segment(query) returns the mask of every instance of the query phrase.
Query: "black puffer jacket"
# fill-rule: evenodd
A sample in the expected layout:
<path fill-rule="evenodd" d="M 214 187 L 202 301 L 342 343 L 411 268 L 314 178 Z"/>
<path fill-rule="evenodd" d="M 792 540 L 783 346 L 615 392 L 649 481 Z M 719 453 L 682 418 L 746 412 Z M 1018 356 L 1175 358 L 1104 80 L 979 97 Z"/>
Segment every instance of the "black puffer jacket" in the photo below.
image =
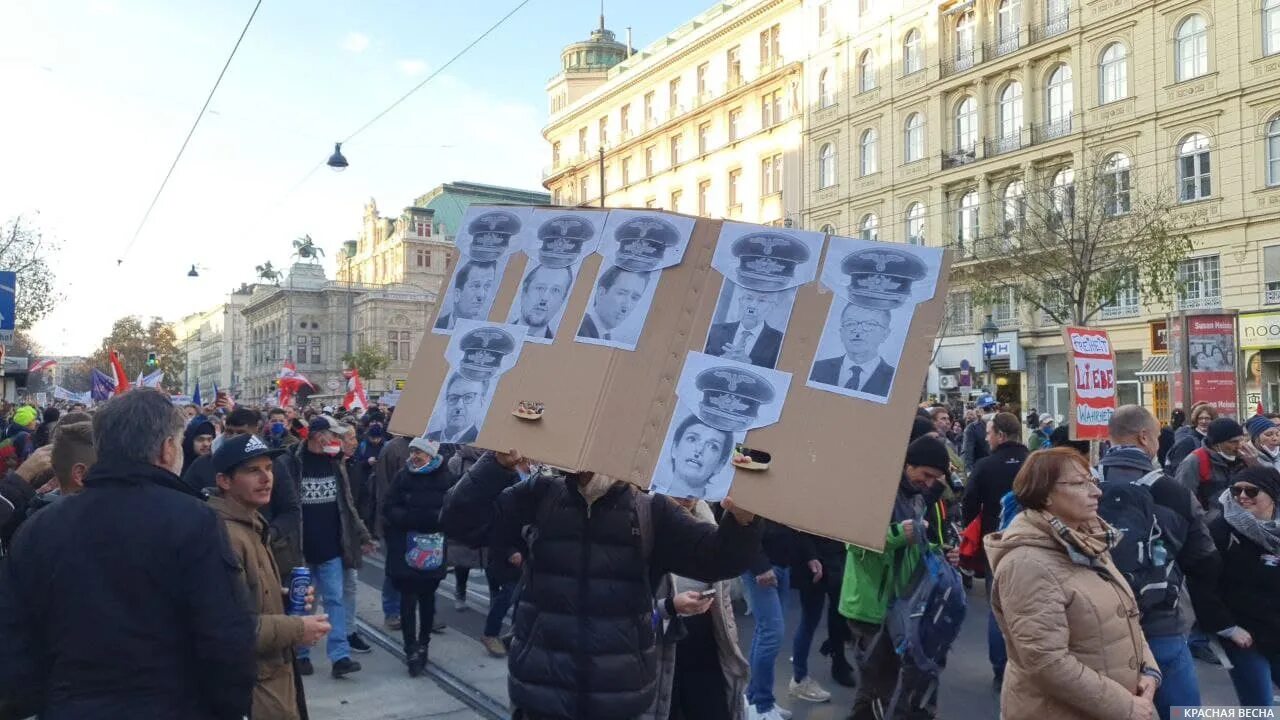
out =
<path fill-rule="evenodd" d="M 429 590 L 431 580 L 437 581 L 446 575 L 445 564 L 432 571 L 419 571 L 409 566 L 405 559 L 408 533 L 441 533 L 440 517 L 446 494 L 458 478 L 449 471 L 447 462 L 429 473 L 416 474 L 403 468 L 393 480 L 383 507 L 387 551 L 386 572 L 398 590 L 416 592 Z"/>
<path fill-rule="evenodd" d="M 1222 611 L 1217 626 L 1239 625 L 1253 636 L 1256 649 L 1270 656 L 1280 651 L 1280 614 L 1275 611 L 1275 602 L 1280 593 L 1280 558 L 1268 552 L 1261 546 L 1234 529 L 1224 517 L 1219 517 L 1210 523 L 1209 530 L 1222 557 L 1222 570 L 1217 596 L 1221 603 Z"/>
<path fill-rule="evenodd" d="M 643 714 L 655 700 L 657 671 L 652 599 L 657 577 L 668 572 L 709 582 L 733 577 L 746 569 L 760 548 L 761 521 L 743 527 L 730 514 L 717 526 L 700 521 L 663 496 L 651 498 L 652 555 L 645 566 L 637 509 L 638 490 L 633 485 L 597 477 L 584 488 L 555 476 L 514 483 L 515 476 L 487 453 L 466 473 L 446 499 L 443 529 L 452 536 L 471 537 L 491 523 L 497 499 L 496 531 L 513 538 L 527 525 L 533 526 L 524 587 L 516 613 L 514 638 L 509 659 L 509 691 L 512 704 L 531 715 L 578 720 L 629 720 Z"/>
<path fill-rule="evenodd" d="M 962 523 L 966 526 L 979 516 L 982 520 L 981 527 L 983 536 L 998 531 L 1002 499 L 1012 488 L 1013 481 L 1030 453 L 1027 447 L 1018 442 L 1007 442 L 995 448 L 991 453 L 971 467 L 962 502 Z"/>

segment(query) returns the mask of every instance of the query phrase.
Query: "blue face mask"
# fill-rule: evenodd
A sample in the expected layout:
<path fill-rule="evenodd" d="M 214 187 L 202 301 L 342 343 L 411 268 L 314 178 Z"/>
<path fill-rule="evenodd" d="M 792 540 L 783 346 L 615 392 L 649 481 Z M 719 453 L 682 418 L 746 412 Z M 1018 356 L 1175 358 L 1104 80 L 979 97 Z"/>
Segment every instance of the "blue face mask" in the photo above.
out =
<path fill-rule="evenodd" d="M 435 456 L 423 466 L 416 468 L 411 464 L 408 466 L 409 472 L 417 474 L 423 474 L 431 472 L 440 467 L 443 461 L 441 456 Z"/>
<path fill-rule="evenodd" d="M 273 436 L 282 436 L 285 432 L 285 424 L 282 422 L 273 422 L 270 427 L 270 431 Z"/>

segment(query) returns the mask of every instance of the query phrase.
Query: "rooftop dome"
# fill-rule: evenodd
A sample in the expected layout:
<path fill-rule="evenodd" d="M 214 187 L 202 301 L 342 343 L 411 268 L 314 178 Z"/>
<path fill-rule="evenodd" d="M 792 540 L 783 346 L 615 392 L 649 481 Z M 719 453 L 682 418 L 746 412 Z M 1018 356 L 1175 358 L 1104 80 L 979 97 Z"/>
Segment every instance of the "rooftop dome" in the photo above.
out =
<path fill-rule="evenodd" d="M 601 15 L 599 28 L 592 31 L 588 39 L 568 45 L 562 52 L 562 70 L 567 73 L 578 72 L 594 72 L 605 71 L 627 58 L 628 50 L 626 45 L 617 41 L 615 34 L 605 28 L 603 15 Z"/>

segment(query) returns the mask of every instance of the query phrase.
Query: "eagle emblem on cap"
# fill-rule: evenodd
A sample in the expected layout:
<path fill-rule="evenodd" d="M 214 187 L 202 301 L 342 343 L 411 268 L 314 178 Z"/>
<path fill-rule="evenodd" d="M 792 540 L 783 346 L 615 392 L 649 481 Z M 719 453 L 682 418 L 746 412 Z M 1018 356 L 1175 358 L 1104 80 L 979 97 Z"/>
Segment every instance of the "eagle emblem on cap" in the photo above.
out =
<path fill-rule="evenodd" d="M 872 252 L 861 255 L 874 263 L 877 272 L 884 272 L 889 264 L 894 263 L 899 263 L 904 261 L 903 256 L 895 253 L 881 252 Z"/>
<path fill-rule="evenodd" d="M 750 406 L 735 396 L 727 394 L 710 395 L 706 402 L 725 412 L 740 412 L 747 409 Z"/>
<path fill-rule="evenodd" d="M 715 371 L 713 376 L 723 379 L 727 384 L 730 392 L 735 392 L 739 384 L 747 385 L 754 384 L 755 380 L 750 376 L 726 370 Z"/>
<path fill-rule="evenodd" d="M 657 251 L 653 244 L 643 239 L 638 239 L 622 246 L 623 251 L 627 254 L 636 255 L 652 255 Z"/>
<path fill-rule="evenodd" d="M 771 255 L 774 248 L 780 245 L 786 245 L 790 244 L 789 238 L 774 236 L 758 236 L 749 238 L 750 243 L 760 246 L 765 255 Z"/>
<path fill-rule="evenodd" d="M 469 354 L 469 360 L 476 364 L 489 365 L 495 362 L 496 356 L 494 353 L 486 350 L 477 350 Z"/>
<path fill-rule="evenodd" d="M 748 269 L 756 271 L 764 274 L 775 275 L 780 273 L 785 269 L 785 265 L 771 258 L 759 258 L 747 262 L 745 265 Z"/>
<path fill-rule="evenodd" d="M 888 277 L 883 275 L 870 275 L 854 281 L 859 288 L 871 291 L 880 292 L 893 292 L 902 287 L 902 283 L 895 281 Z"/>
<path fill-rule="evenodd" d="M 651 231 L 663 229 L 663 223 L 652 220 L 636 219 L 629 224 L 640 231 L 642 237 L 648 234 Z"/>
<path fill-rule="evenodd" d="M 578 221 L 573 219 L 558 219 L 547 223 L 559 231 L 560 236 L 567 235 L 572 230 L 577 228 L 582 224 Z"/>
<path fill-rule="evenodd" d="M 493 330 L 481 330 L 473 333 L 471 335 L 481 342 L 482 346 L 487 347 L 492 342 L 500 340 L 504 334 Z"/>
<path fill-rule="evenodd" d="M 498 214 L 491 214 L 479 217 L 478 222 L 488 225 L 491 231 L 496 229 L 499 225 L 503 223 L 506 218 L 504 215 Z"/>
<path fill-rule="evenodd" d="M 561 253 L 571 251 L 575 246 L 573 242 L 563 237 L 558 237 L 549 241 L 544 244 L 545 249 L 552 252 Z"/>

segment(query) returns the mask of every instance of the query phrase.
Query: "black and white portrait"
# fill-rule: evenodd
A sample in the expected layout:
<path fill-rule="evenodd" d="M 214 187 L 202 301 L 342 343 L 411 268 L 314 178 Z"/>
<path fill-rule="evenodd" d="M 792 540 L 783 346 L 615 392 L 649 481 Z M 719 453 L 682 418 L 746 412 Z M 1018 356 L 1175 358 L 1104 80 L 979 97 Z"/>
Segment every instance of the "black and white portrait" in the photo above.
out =
<path fill-rule="evenodd" d="M 704 349 L 708 354 L 771 369 L 776 367 L 795 298 L 796 288 L 771 292 L 751 289 L 741 286 L 726 278 L 723 282 Z"/>
<path fill-rule="evenodd" d="M 564 312 L 564 307 L 575 278 L 575 269 L 571 267 L 554 267 L 531 263 L 526 269 L 508 323 L 525 327 L 527 339 L 533 342 L 550 343 L 554 338 Z"/>
<path fill-rule="evenodd" d="M 602 262 L 583 316 L 577 329 L 576 338 L 578 342 L 601 345 L 628 350 L 635 350 L 662 274 L 662 270 L 634 271 Z"/>
<path fill-rule="evenodd" d="M 508 316 L 508 322 L 527 327 L 527 340 L 548 345 L 555 337 L 561 324 L 565 306 L 584 258 L 596 249 L 608 213 L 597 211 L 576 211 L 569 213 L 560 210 L 540 209 L 533 211 L 530 222 L 535 231 L 528 234 L 522 249 L 529 258 L 518 292 Z"/>
<path fill-rule="evenodd" d="M 475 442 L 482 426 L 496 385 L 496 378 L 480 380 L 468 378 L 458 372 L 450 372 L 441 391 L 428 424 L 426 438 L 437 442 L 467 444 Z"/>
<path fill-rule="evenodd" d="M 440 313 L 432 331 L 442 334 L 452 333 L 457 320 L 487 321 L 500 282 L 508 261 L 508 256 L 503 256 L 495 260 L 472 260 L 462 256 L 455 269 L 442 301 Z"/>
<path fill-rule="evenodd" d="M 532 208 L 515 206 L 505 207 L 472 205 L 468 208 L 455 239 L 460 255 L 467 259 L 483 262 L 488 262 L 506 258 L 521 249 L 532 212 Z"/>
<path fill-rule="evenodd" d="M 430 439 L 442 442 L 468 443 L 474 442 L 483 426 L 494 392 L 502 375 L 518 361 L 524 338 L 524 328 L 496 323 L 484 323 L 468 320 L 459 320 L 445 351 L 445 360 L 450 367 L 439 393 L 427 426 L 426 435 Z"/>
<path fill-rule="evenodd" d="M 728 279 L 743 287 L 759 291 L 775 292 L 795 287 L 814 280 L 816 276 L 825 235 L 814 232 L 785 229 L 731 222 L 724 222 L 712 260 L 712 266 Z"/>
<path fill-rule="evenodd" d="M 886 404 L 897 373 L 897 368 L 917 303 L 930 299 L 933 295 L 941 260 L 941 250 L 833 237 L 821 281 L 835 292 L 807 383 L 809 387 Z"/>
<path fill-rule="evenodd" d="M 718 502 L 727 496 L 734 474 L 734 468 L 730 461 L 735 445 L 745 439 L 745 431 L 736 433 L 715 428 L 686 407 L 678 404 L 652 479 L 651 490 L 674 497 L 703 499 L 709 502 Z"/>
<path fill-rule="evenodd" d="M 679 264 L 682 260 L 696 221 L 692 218 L 649 211 L 615 210 L 609 213 L 598 248 L 599 253 L 605 258 L 603 265 L 616 265 L 635 272 L 650 272 Z"/>

